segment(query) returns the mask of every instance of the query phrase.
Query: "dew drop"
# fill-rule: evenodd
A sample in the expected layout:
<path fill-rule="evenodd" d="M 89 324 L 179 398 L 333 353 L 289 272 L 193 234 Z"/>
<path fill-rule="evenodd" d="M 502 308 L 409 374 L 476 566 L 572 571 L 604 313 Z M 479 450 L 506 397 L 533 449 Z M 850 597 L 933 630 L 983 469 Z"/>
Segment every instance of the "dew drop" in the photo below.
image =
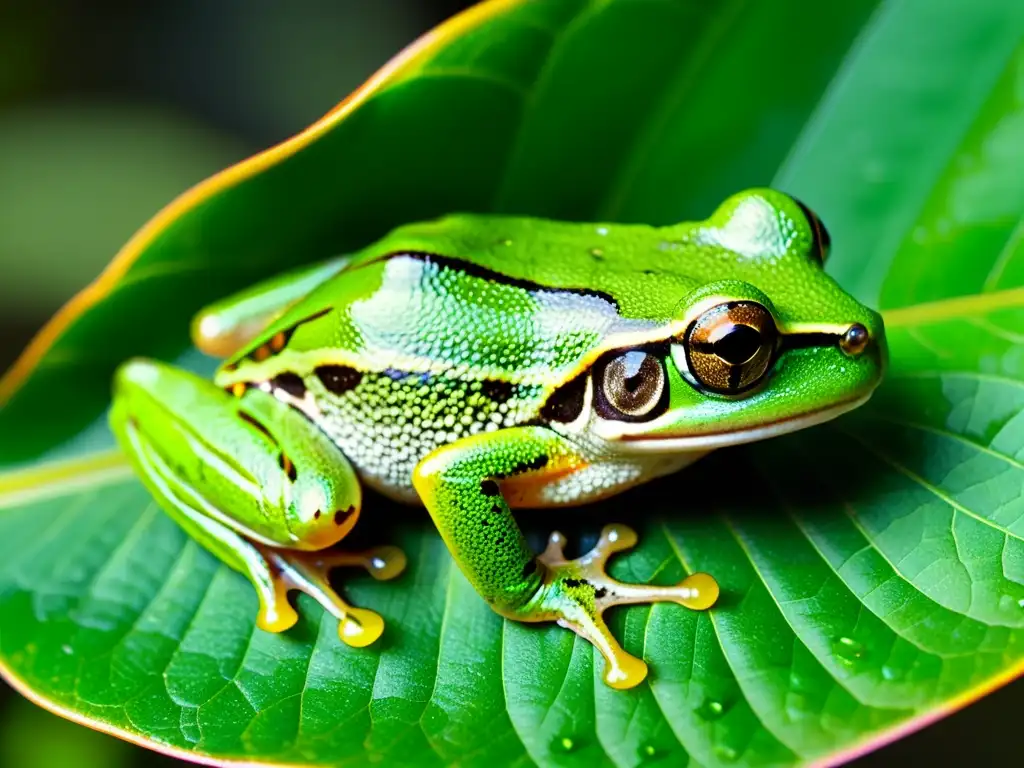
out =
<path fill-rule="evenodd" d="M 1018 600 L 1017 603 L 1019 607 L 1024 608 L 1024 598 L 1022 598 Z"/>
<path fill-rule="evenodd" d="M 597 227 L 596 230 L 597 234 L 600 235 L 604 236 L 608 235 L 609 231 L 610 230 L 606 227 Z"/>
<path fill-rule="evenodd" d="M 499 241 L 499 245 L 509 247 L 513 245 L 513 241 L 510 239 L 503 239 Z"/>
<path fill-rule="evenodd" d="M 68 644 L 64 644 L 61 648 L 62 652 L 67 655 L 72 655 L 74 652 L 73 648 Z"/>
<path fill-rule="evenodd" d="M 716 745 L 713 750 L 714 754 L 723 762 L 732 762 L 736 760 L 738 756 L 738 752 L 733 748 L 727 745 Z"/>
<path fill-rule="evenodd" d="M 864 657 L 865 653 L 865 649 L 862 643 L 852 638 L 843 636 L 834 641 L 832 648 L 839 661 L 847 666 L 851 666 Z"/>
<path fill-rule="evenodd" d="M 785 707 L 788 717 L 794 722 L 810 717 L 813 715 L 810 697 L 806 693 L 796 690 L 792 690 L 787 693 L 785 700 Z"/>
<path fill-rule="evenodd" d="M 604 253 L 603 249 L 599 248 L 594 248 L 590 250 L 590 255 L 595 258 L 599 259 L 603 257 Z"/>
<path fill-rule="evenodd" d="M 552 744 L 552 749 L 555 751 L 566 753 L 572 752 L 578 746 L 575 740 L 568 736 L 561 736 L 563 737 L 556 738 Z"/>
<path fill-rule="evenodd" d="M 654 744 L 649 742 L 640 745 L 637 750 L 637 754 L 641 764 L 653 762 L 663 754 Z"/>
<path fill-rule="evenodd" d="M 901 671 L 889 665 L 883 665 L 880 670 L 883 678 L 887 681 L 894 681 L 899 679 L 903 676 Z"/>
<path fill-rule="evenodd" d="M 720 718 L 724 713 L 726 708 L 722 702 L 712 699 L 706 699 L 695 711 L 698 716 L 705 720 L 711 721 Z"/>

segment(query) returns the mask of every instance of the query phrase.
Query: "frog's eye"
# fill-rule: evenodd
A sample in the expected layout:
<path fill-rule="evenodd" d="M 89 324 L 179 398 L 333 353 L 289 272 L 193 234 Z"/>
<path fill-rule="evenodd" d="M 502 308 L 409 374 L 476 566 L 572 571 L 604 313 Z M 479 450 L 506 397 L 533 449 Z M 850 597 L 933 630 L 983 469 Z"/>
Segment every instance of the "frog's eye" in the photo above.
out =
<path fill-rule="evenodd" d="M 794 198 L 794 202 L 799 206 L 805 216 L 813 234 L 812 251 L 812 256 L 823 265 L 826 261 L 830 253 L 831 245 L 831 238 L 828 231 L 820 219 L 813 211 L 800 201 Z"/>
<path fill-rule="evenodd" d="M 777 343 L 778 333 L 771 313 L 761 304 L 751 301 L 738 301 L 718 305 L 703 313 L 690 328 L 685 339 L 686 359 L 688 371 L 698 384 L 711 391 L 726 394 L 735 394 L 755 385 L 766 373 L 774 355 Z"/>
<path fill-rule="evenodd" d="M 617 420 L 634 421 L 652 418 L 664 409 L 667 398 L 666 375 L 662 359 L 647 351 L 636 349 L 622 352 L 610 357 L 606 363 L 598 366 L 595 378 L 597 396 L 594 402 L 601 416 Z"/>

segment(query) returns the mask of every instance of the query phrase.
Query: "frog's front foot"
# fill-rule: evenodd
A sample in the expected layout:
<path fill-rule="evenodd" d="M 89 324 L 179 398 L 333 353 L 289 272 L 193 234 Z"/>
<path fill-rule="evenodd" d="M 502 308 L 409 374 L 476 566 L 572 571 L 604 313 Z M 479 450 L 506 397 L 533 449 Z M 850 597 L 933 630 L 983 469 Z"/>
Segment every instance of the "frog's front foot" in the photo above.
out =
<path fill-rule="evenodd" d="M 556 621 L 559 625 L 571 629 L 597 647 L 606 660 L 604 681 L 615 689 L 633 688 L 645 679 L 648 667 L 643 661 L 627 653 L 612 635 L 603 619 L 603 612 L 611 606 L 659 602 L 674 602 L 694 610 L 706 610 L 715 603 L 719 595 L 719 586 L 712 576 L 704 573 L 693 573 L 676 586 L 656 586 L 622 583 L 606 575 L 605 564 L 612 554 L 632 548 L 637 542 L 636 532 L 624 525 L 609 525 L 604 528 L 596 547 L 577 559 L 568 561 L 564 555 L 565 538 L 558 531 L 551 534 L 547 548 L 537 559 L 543 571 L 542 586 L 528 603 L 507 613 L 508 617 L 523 621 Z"/>
<path fill-rule="evenodd" d="M 339 635 L 343 642 L 354 647 L 365 647 L 377 640 L 383 632 L 384 622 L 380 615 L 372 611 L 351 606 L 331 586 L 328 576 L 330 571 L 340 566 L 357 566 L 365 568 L 377 580 L 389 580 L 401 574 L 406 565 L 406 556 L 397 547 L 383 546 L 359 552 L 343 552 L 329 551 L 305 552 L 267 548 L 255 544 L 269 567 L 269 580 L 256 585 L 261 603 L 256 625 L 267 631 L 278 632 L 286 630 L 296 623 L 298 616 L 286 597 L 290 590 L 297 590 L 310 596 L 339 621 Z"/>

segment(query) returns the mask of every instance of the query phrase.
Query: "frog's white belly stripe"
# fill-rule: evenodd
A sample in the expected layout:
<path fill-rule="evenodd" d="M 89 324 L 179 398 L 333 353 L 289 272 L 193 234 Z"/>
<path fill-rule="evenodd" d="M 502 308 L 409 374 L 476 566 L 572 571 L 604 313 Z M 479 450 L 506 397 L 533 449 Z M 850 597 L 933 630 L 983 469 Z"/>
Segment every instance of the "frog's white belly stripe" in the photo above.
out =
<path fill-rule="evenodd" d="M 538 506 L 571 506 L 589 503 L 610 496 L 647 481 L 679 471 L 704 456 L 708 452 L 690 452 L 686 453 L 659 455 L 643 455 L 596 462 L 547 484 L 542 488 L 537 496 Z"/>

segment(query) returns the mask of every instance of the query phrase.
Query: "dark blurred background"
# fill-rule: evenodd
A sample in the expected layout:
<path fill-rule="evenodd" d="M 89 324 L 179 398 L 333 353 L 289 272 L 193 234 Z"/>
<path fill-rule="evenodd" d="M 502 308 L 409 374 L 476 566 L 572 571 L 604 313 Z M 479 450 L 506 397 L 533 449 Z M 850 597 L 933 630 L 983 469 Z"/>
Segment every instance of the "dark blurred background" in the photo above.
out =
<path fill-rule="evenodd" d="M 0 370 L 5 369 L 35 332 L 62 303 L 93 278 L 132 233 L 178 193 L 220 169 L 292 135 L 325 113 L 402 47 L 445 18 L 473 3 L 462 0 L 167 0 L 0 0 Z M 173 761 L 55 718 L 21 699 L 0 683 L 0 765 L 26 768 L 179 765 Z M 1015 751 L 1006 735 L 1022 695 L 1012 686 L 959 714 L 855 764 L 858 768 L 901 765 L 920 759 L 977 765 L 998 765 Z"/>

